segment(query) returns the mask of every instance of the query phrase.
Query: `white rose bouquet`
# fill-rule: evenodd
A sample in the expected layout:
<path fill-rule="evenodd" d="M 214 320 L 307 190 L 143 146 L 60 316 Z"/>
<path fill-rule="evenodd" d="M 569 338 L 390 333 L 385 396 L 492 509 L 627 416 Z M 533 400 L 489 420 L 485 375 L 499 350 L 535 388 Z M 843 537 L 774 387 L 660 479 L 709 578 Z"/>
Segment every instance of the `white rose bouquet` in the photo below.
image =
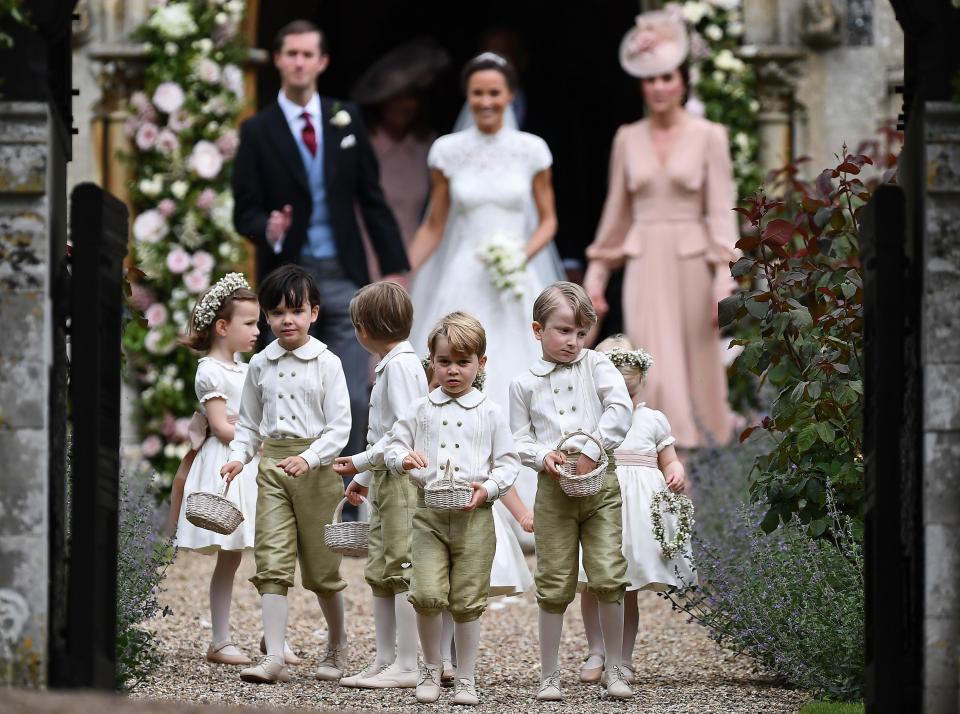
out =
<path fill-rule="evenodd" d="M 483 243 L 477 252 L 477 256 L 486 267 L 493 285 L 502 292 L 507 293 L 518 299 L 523 296 L 523 278 L 525 274 L 527 261 L 523 241 L 500 233 L 496 233 Z"/>

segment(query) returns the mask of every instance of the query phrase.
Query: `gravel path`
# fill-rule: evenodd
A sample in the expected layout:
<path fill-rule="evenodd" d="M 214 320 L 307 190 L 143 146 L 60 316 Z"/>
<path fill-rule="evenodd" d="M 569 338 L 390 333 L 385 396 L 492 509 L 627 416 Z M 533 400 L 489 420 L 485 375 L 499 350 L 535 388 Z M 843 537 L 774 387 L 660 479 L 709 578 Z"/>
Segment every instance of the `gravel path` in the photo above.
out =
<path fill-rule="evenodd" d="M 651 594 L 641 592 L 641 626 L 635 656 L 638 679 L 635 698 L 628 703 L 601 702 L 599 687 L 579 685 L 576 674 L 586 647 L 577 603 L 567 611 L 561 662 L 566 700 L 560 705 L 538 704 L 534 698 L 538 679 L 537 610 L 532 593 L 521 598 L 493 600 L 484 617 L 478 673 L 482 712 L 634 711 L 671 713 L 692 712 L 794 712 L 809 698 L 802 692 L 778 687 L 770 678 L 754 672 L 749 662 L 718 648 L 698 626 L 687 624 L 684 614 L 671 611 L 669 603 Z M 436 705 L 416 705 L 412 690 L 356 690 L 316 681 L 311 675 L 323 651 L 326 630 L 315 598 L 299 586 L 291 591 L 289 641 L 305 662 L 292 670 L 293 680 L 285 685 L 252 685 L 239 682 L 236 667 L 209 664 L 202 658 L 211 637 L 207 599 L 208 580 L 214 559 L 182 551 L 168 573 L 163 600 L 175 613 L 154 623 L 162 638 L 166 664 L 133 694 L 138 697 L 216 704 L 238 704 L 262 707 L 412 712 L 449 710 L 447 689 Z M 348 631 L 351 637 L 350 672 L 360 668 L 373 658 L 374 642 L 370 592 L 362 577 L 362 560 L 345 558 L 343 572 L 347 582 Z M 232 619 L 235 643 L 253 657 L 260 637 L 258 596 L 246 579 L 253 573 L 252 555 L 246 553 L 237 578 Z"/>

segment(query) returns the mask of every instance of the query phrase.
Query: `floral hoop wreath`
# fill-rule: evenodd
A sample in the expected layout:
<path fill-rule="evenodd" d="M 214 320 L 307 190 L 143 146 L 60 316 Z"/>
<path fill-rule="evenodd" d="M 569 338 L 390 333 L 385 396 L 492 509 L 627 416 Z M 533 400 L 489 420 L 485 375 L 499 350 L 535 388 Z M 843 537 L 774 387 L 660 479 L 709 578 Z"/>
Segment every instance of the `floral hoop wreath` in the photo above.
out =
<path fill-rule="evenodd" d="M 486 374 L 484 370 L 479 370 L 471 386 L 482 392 L 484 389 L 486 378 Z M 423 368 L 426 373 L 429 373 L 431 359 L 429 354 L 422 359 L 421 363 Z"/>
<path fill-rule="evenodd" d="M 243 273 L 234 272 L 227 274 L 218 281 L 214 285 L 203 297 L 196 307 L 194 318 L 194 325 L 197 330 L 203 330 L 211 324 L 223 303 L 235 291 L 242 288 L 249 289 L 249 285 Z"/>
<path fill-rule="evenodd" d="M 634 350 L 628 350 L 618 347 L 604 353 L 616 367 L 635 367 L 640 370 L 642 376 L 645 376 L 648 371 L 653 365 L 654 361 L 651 355 L 641 348 Z"/>
<path fill-rule="evenodd" d="M 651 502 L 651 514 L 652 528 L 655 538 L 659 544 L 664 558 L 672 559 L 689 543 L 695 522 L 694 517 L 694 505 L 687 495 L 674 493 L 667 489 L 663 489 L 655 494 Z M 677 516 L 677 532 L 675 538 L 670 541 L 666 541 L 662 517 L 664 511 Z"/>

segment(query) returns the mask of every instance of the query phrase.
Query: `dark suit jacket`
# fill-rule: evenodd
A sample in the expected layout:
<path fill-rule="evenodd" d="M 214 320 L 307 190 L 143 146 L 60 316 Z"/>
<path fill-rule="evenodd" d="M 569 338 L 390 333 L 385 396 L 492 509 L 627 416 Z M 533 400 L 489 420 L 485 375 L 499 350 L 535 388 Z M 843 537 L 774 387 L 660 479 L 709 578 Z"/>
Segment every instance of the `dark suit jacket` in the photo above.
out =
<path fill-rule="evenodd" d="M 273 102 L 241 125 L 239 148 L 234 162 L 232 181 L 235 203 L 233 219 L 236 230 L 256 245 L 258 279 L 280 264 L 298 263 L 305 242 L 312 203 L 307 176 L 297 145 L 279 104 Z M 383 275 L 407 271 L 409 267 L 401 234 L 393 213 L 385 201 L 379 178 L 379 166 L 358 110 L 354 104 L 321 97 L 322 149 L 329 216 L 341 266 L 348 277 L 361 286 L 369 283 L 369 275 L 355 208 L 359 207 Z M 286 203 L 292 205 L 292 222 L 283 242 L 281 254 L 276 255 L 266 239 L 266 223 L 271 210 L 281 210 Z M 352 122 L 342 127 L 334 126 L 330 120 L 341 108 L 350 114 Z M 352 134 L 355 144 L 345 147 L 340 144 Z"/>

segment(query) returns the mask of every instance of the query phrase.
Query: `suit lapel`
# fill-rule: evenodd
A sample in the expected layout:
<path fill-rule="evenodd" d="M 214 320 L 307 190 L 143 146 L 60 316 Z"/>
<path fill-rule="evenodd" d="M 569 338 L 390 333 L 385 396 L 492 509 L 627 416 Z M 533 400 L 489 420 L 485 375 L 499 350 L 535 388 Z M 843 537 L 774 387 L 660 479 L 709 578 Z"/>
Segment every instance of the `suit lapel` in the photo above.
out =
<path fill-rule="evenodd" d="M 310 193 L 307 175 L 299 149 L 288 125 L 286 118 L 278 104 L 273 104 L 268 123 L 268 135 L 278 150 L 281 161 L 291 172 L 305 192 L 309 195 Z"/>
<path fill-rule="evenodd" d="M 325 97 L 321 97 L 321 121 L 323 125 L 323 141 L 322 145 L 324 174 L 325 185 L 328 193 L 333 185 L 337 167 L 337 158 L 339 153 L 340 131 L 330 122 L 335 113 L 333 108 L 340 103 Z"/>

